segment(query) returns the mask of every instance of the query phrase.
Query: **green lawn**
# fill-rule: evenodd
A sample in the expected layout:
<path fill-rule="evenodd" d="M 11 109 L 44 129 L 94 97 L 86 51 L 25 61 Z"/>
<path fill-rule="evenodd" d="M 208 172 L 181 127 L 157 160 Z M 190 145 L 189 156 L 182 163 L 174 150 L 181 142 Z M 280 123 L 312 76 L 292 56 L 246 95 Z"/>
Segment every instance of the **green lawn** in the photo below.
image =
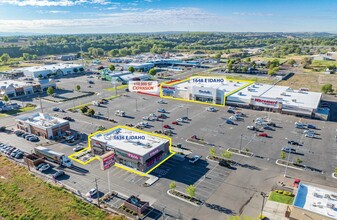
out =
<path fill-rule="evenodd" d="M 35 109 L 37 107 L 33 107 L 29 106 L 31 107 L 26 107 L 15 110 L 11 110 L 6 112 L 7 113 L 0 113 L 0 118 L 5 117 L 11 115 L 20 114 L 18 113 L 24 112 L 31 111 Z"/>
<path fill-rule="evenodd" d="M 311 66 L 320 67 L 326 67 L 330 65 L 337 65 L 337 61 L 321 60 L 316 60 L 312 61 L 312 62 Z"/>
<path fill-rule="evenodd" d="M 293 204 L 294 197 L 292 196 L 285 195 L 277 193 L 273 191 L 274 192 L 271 192 L 269 196 L 269 200 L 277 202 L 291 205 L 292 204 Z"/>
<path fill-rule="evenodd" d="M 110 215 L 94 206 L 84 202 L 80 199 L 60 188 L 46 183 L 38 178 L 31 175 L 27 172 L 26 168 L 21 167 L 14 164 L 4 157 L 0 156 L 0 172 L 1 176 L 0 181 L 0 216 L 7 220 L 22 219 L 33 219 L 37 220 L 41 219 L 67 219 L 78 220 L 87 219 L 93 220 L 114 219 L 114 216 Z"/>
<path fill-rule="evenodd" d="M 70 110 L 77 110 L 82 108 L 83 107 L 87 106 L 88 107 L 92 105 L 91 101 L 90 103 L 87 103 L 79 105 L 69 109 Z"/>

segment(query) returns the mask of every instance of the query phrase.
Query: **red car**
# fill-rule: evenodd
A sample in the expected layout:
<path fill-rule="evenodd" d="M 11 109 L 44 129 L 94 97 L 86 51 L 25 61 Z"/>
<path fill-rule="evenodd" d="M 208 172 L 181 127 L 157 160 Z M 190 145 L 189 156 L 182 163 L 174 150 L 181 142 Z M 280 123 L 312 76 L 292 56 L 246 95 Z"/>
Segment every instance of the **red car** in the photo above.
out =
<path fill-rule="evenodd" d="M 168 125 L 164 125 L 163 128 L 170 129 L 172 128 Z"/>
<path fill-rule="evenodd" d="M 179 125 L 179 123 L 175 121 L 173 121 L 172 124 L 175 125 Z"/>
<path fill-rule="evenodd" d="M 264 137 L 268 137 L 268 134 L 266 133 L 260 133 L 258 134 L 257 135 L 257 136 Z"/>

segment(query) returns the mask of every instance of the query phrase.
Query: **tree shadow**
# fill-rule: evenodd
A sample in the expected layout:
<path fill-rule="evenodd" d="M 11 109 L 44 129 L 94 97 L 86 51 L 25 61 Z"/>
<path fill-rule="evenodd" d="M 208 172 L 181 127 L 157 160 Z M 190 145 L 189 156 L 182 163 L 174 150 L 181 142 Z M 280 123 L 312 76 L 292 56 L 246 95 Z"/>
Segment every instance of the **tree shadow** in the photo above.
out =
<path fill-rule="evenodd" d="M 235 215 L 235 212 L 232 210 L 221 206 L 216 204 L 205 203 L 205 206 L 211 209 L 219 212 L 224 213 L 228 215 Z"/>

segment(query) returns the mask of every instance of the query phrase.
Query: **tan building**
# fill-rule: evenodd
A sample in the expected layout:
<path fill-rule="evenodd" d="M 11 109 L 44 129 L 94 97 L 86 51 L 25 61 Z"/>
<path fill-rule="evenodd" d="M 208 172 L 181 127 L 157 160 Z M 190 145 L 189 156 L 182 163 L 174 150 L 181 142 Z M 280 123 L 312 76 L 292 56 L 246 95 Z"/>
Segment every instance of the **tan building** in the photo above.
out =
<path fill-rule="evenodd" d="M 65 132 L 70 130 L 70 128 L 69 121 L 51 116 L 49 114 L 43 113 L 36 113 L 32 115 L 20 117 L 16 119 L 17 124 L 17 128 L 24 131 L 28 133 L 35 134 L 35 135 L 49 139 L 55 139 L 56 137 L 60 137 L 64 135 Z"/>

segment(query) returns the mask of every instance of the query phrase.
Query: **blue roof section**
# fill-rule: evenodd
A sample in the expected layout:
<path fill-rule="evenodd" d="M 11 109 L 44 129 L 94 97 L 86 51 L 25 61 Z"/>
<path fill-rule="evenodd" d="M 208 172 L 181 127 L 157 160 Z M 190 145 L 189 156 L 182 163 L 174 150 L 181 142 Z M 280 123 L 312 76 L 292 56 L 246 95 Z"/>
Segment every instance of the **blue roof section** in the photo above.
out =
<path fill-rule="evenodd" d="M 303 208 L 306 202 L 306 199 L 308 191 L 308 187 L 306 185 L 300 184 L 298 188 L 298 190 L 296 196 L 294 200 L 293 205 L 294 206 L 301 208 Z"/>

